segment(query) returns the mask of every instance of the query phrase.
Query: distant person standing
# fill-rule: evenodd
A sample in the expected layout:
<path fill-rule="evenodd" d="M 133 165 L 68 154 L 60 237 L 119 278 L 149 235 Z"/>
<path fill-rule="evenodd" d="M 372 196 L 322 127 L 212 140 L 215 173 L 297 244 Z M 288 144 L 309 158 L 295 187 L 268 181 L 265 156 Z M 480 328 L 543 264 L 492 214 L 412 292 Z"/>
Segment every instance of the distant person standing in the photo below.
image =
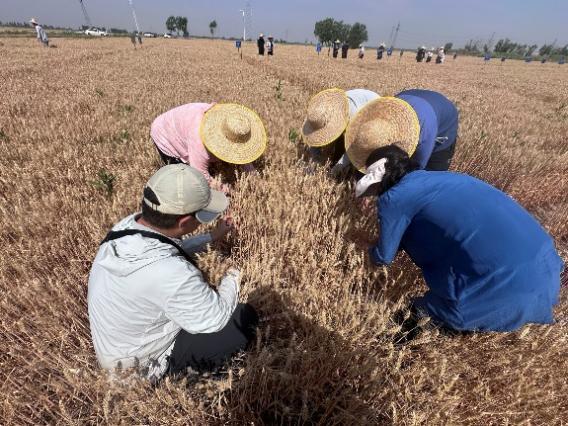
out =
<path fill-rule="evenodd" d="M 265 41 L 264 36 L 261 32 L 257 40 L 258 54 L 262 56 L 264 56 L 265 48 Z"/>
<path fill-rule="evenodd" d="M 44 47 L 49 47 L 49 40 L 47 34 L 41 25 L 37 22 L 35 18 L 33 18 L 28 22 L 35 28 L 37 36 L 37 40 L 41 42 L 42 43 Z"/>
<path fill-rule="evenodd" d="M 388 48 L 387 51 L 387 57 L 390 57 L 392 55 L 393 51 L 393 47 L 392 46 Z"/>
<path fill-rule="evenodd" d="M 401 59 L 404 53 L 404 49 L 401 49 L 399 55 L 399 59 Z"/>
<path fill-rule="evenodd" d="M 349 45 L 347 42 L 343 42 L 343 43 L 341 47 L 341 51 L 342 51 L 341 55 L 342 59 L 346 59 L 348 55 Z"/>
<path fill-rule="evenodd" d="M 426 63 L 427 63 L 431 62 L 433 55 L 433 47 L 430 51 L 429 49 L 428 52 L 426 54 Z"/>
<path fill-rule="evenodd" d="M 337 40 L 333 43 L 333 58 L 337 58 L 340 47 L 340 42 L 341 41 Z"/>
<path fill-rule="evenodd" d="M 442 64 L 445 60 L 445 55 L 444 48 L 442 47 L 440 47 L 437 52 L 436 63 L 437 64 Z"/>
<path fill-rule="evenodd" d="M 426 54 L 426 50 L 425 46 L 421 46 L 417 51 L 416 60 L 418 62 L 423 62 L 424 59 Z"/>
<path fill-rule="evenodd" d="M 135 32 L 132 32 L 130 38 L 131 42 L 134 47 L 134 49 L 136 49 L 137 37 Z"/>
<path fill-rule="evenodd" d="M 319 56 L 321 52 L 322 48 L 322 46 L 321 42 L 318 41 L 316 45 L 316 51 L 318 55 Z"/>
<path fill-rule="evenodd" d="M 453 56 L 453 60 L 456 60 L 458 56 L 457 52 L 455 52 Z"/>
<path fill-rule="evenodd" d="M 359 53 L 358 55 L 359 59 L 363 59 L 365 54 L 365 49 L 363 45 L 361 44 L 359 47 Z"/>
<path fill-rule="evenodd" d="M 268 38 L 268 40 L 266 44 L 267 55 L 272 56 L 273 56 L 274 48 L 274 40 L 273 36 L 269 35 Z"/>
<path fill-rule="evenodd" d="M 385 49 L 386 45 L 383 43 L 381 43 L 377 49 L 377 60 L 381 60 L 383 57 L 383 56 Z"/>

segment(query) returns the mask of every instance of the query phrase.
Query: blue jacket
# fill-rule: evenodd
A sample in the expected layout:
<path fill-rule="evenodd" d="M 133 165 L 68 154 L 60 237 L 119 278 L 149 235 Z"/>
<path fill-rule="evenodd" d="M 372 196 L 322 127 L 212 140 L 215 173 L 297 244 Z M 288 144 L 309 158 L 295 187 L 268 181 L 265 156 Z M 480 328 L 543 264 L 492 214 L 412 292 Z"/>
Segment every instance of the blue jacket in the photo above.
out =
<path fill-rule="evenodd" d="M 448 148 L 457 141 L 459 114 L 457 109 L 453 103 L 440 93 L 427 90 L 414 89 L 401 92 L 395 97 L 402 99 L 412 106 L 418 117 L 420 125 L 420 139 L 416 150 L 412 158 L 419 163 L 421 169 L 425 168 L 433 152 L 437 152 Z"/>
<path fill-rule="evenodd" d="M 415 171 L 407 175 L 396 185 L 378 198 L 378 213 L 381 231 L 377 245 L 369 250 L 375 264 L 390 264 L 400 247 L 406 251 L 416 265 L 422 269 L 424 278 L 429 289 L 425 295 L 415 301 L 416 307 L 427 312 L 435 320 L 455 330 L 506 331 L 514 330 L 528 323 L 549 324 L 553 322 L 553 307 L 558 301 L 562 262 L 555 249 L 553 240 L 530 214 L 510 197 L 492 186 L 467 175 L 448 172 Z"/>

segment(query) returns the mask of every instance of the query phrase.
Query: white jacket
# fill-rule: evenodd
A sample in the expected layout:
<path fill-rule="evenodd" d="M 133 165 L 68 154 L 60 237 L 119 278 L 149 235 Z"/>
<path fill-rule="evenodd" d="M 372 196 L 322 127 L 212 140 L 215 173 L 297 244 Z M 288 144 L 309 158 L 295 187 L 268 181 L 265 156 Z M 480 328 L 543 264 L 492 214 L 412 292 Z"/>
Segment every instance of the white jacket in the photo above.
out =
<path fill-rule="evenodd" d="M 114 369 L 119 363 L 124 368 L 139 366 L 159 367 L 159 374 L 163 374 L 167 367 L 167 356 L 171 353 L 175 338 L 182 328 L 190 333 L 211 333 L 221 330 L 228 322 L 237 304 L 239 274 L 237 270 L 228 273 L 222 280 L 216 292 L 209 286 L 198 269 L 179 255 L 176 247 L 139 235 L 131 235 L 107 242 L 100 247 L 90 272 L 88 290 L 88 307 L 91 332 L 97 359 L 104 369 Z M 211 241 L 209 234 L 182 241 L 173 239 L 189 253 Z M 136 229 L 156 232 L 134 221 L 137 215 L 131 215 L 114 226 L 113 230 Z"/>

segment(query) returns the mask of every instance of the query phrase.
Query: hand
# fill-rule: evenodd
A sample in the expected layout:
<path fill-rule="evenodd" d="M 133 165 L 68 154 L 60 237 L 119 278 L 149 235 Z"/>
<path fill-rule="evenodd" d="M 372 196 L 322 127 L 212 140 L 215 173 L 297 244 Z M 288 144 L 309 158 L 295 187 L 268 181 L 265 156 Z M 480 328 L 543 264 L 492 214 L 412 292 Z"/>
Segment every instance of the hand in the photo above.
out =
<path fill-rule="evenodd" d="M 222 239 L 230 232 L 235 228 L 233 219 L 231 217 L 227 217 L 219 220 L 214 228 L 211 232 L 211 236 L 213 241 L 218 241 Z"/>

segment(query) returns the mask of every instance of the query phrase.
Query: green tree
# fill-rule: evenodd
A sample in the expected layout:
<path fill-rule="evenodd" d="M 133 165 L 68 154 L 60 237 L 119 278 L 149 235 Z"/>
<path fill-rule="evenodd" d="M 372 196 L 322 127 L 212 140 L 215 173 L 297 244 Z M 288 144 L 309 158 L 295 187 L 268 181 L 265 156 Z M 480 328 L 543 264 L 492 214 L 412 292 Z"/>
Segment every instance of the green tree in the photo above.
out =
<path fill-rule="evenodd" d="M 527 53 L 526 51 L 527 56 L 532 56 L 536 50 L 538 46 L 535 44 L 528 46 Z"/>
<path fill-rule="evenodd" d="M 177 20 L 175 16 L 171 16 L 167 18 L 166 23 L 167 32 L 172 33 L 177 30 L 176 29 Z"/>
<path fill-rule="evenodd" d="M 211 34 L 211 36 L 214 36 L 214 33 L 217 27 L 217 24 L 215 20 L 214 20 L 209 23 L 209 27 Z"/>
<path fill-rule="evenodd" d="M 350 47 L 355 48 L 364 42 L 368 41 L 368 33 L 365 25 L 358 22 L 355 22 L 350 28 L 349 34 L 347 39 Z"/>
<path fill-rule="evenodd" d="M 336 21 L 334 25 L 334 27 L 335 39 L 339 39 L 339 40 L 344 42 L 348 41 L 351 30 L 351 26 L 348 24 L 346 24 L 342 21 Z"/>
<path fill-rule="evenodd" d="M 327 18 L 317 22 L 316 21 L 314 29 L 314 34 L 319 40 L 323 45 L 330 45 L 334 41 L 336 37 L 335 30 L 336 30 L 335 23 L 336 21 L 332 18 Z"/>
<path fill-rule="evenodd" d="M 554 46 L 551 44 L 545 44 L 539 48 L 539 55 L 542 56 L 547 56 L 551 54 Z"/>
<path fill-rule="evenodd" d="M 446 43 L 445 43 L 444 47 L 444 51 L 445 53 L 449 53 L 453 47 L 453 43 L 452 42 L 448 42 Z"/>
<path fill-rule="evenodd" d="M 188 32 L 187 28 L 188 24 L 188 20 L 186 17 L 178 16 L 176 18 L 175 16 L 176 24 L 176 31 L 179 36 L 179 32 L 181 31 L 184 37 L 188 36 Z"/>

